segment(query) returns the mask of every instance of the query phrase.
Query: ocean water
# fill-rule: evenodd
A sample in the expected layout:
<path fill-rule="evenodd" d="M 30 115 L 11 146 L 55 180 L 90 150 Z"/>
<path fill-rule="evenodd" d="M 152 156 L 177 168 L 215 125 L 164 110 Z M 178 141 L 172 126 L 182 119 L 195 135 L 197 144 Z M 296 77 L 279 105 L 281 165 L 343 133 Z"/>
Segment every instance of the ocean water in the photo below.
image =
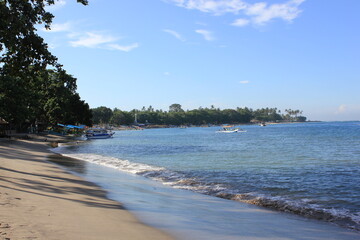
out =
<path fill-rule="evenodd" d="M 155 181 L 155 186 L 140 190 L 138 201 L 142 201 L 141 194 L 152 189 L 158 189 L 162 195 L 171 195 L 172 189 L 190 193 L 194 192 L 203 197 L 210 196 L 220 202 L 219 208 L 228 204 L 247 203 L 278 212 L 284 212 L 305 219 L 314 219 L 324 223 L 329 222 L 342 228 L 360 231 L 360 122 L 323 122 L 319 123 L 279 124 L 263 127 L 252 125 L 241 126 L 246 132 L 232 134 L 216 132 L 219 127 L 191 128 L 150 129 L 141 131 L 117 131 L 112 139 L 87 141 L 81 144 L 57 148 L 55 152 L 92 164 L 92 171 L 78 163 L 81 175 L 90 170 L 96 180 L 110 192 L 110 195 L 117 199 L 116 188 L 124 188 L 123 174 L 139 177 L 132 181 Z M 99 169 L 100 166 L 108 169 L 106 174 Z M 159 209 L 156 214 L 164 214 Z M 140 209 L 141 204 L 133 209 Z M 230 222 L 235 222 L 232 215 Z M 108 175 L 107 179 L 100 174 Z M 120 191 L 119 196 L 126 193 Z M 160 185 L 166 187 L 165 191 Z"/>

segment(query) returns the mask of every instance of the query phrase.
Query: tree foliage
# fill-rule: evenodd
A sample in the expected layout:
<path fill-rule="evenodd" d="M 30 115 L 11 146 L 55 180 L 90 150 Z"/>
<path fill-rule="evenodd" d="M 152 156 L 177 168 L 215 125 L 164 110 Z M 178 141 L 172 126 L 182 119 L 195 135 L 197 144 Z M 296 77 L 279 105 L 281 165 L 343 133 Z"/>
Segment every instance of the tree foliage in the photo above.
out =
<path fill-rule="evenodd" d="M 30 113 L 30 110 L 27 106 L 31 103 L 23 104 L 27 101 L 28 95 L 28 91 L 27 93 L 26 88 L 20 87 L 24 83 L 23 79 L 19 78 L 20 77 L 2 76 L 0 74 L 0 116 L 7 121 L 19 126 Z"/>
<path fill-rule="evenodd" d="M 88 104 L 84 102 L 76 91 L 76 79 L 62 70 L 45 70 L 40 72 L 36 76 L 20 77 L 15 77 L 7 75 L 0 75 L 0 116 L 20 129 L 25 126 L 41 122 L 45 124 L 53 125 L 57 123 L 77 124 L 78 123 L 91 125 L 91 120 L 92 116 Z"/>
<path fill-rule="evenodd" d="M 282 120 L 283 118 L 278 111 L 278 109 L 276 108 L 263 108 L 256 110 L 253 114 L 255 119 L 261 121 L 275 121 Z"/>
<path fill-rule="evenodd" d="M 100 107 L 92 109 L 93 118 L 92 119 L 94 124 L 101 124 L 106 123 L 106 124 L 110 123 L 110 120 L 113 115 L 113 113 L 111 109 L 103 106 Z"/>
<path fill-rule="evenodd" d="M 112 116 L 109 118 L 111 114 L 111 108 L 101 107 L 92 109 L 94 116 L 93 121 L 98 124 L 99 123 L 119 125 L 125 124 L 129 125 L 134 123 L 136 113 L 137 116 L 137 122 L 146 124 L 175 125 L 192 125 L 213 124 L 217 125 L 222 124 L 227 124 L 248 123 L 253 120 L 258 121 L 269 121 L 273 122 L 286 120 L 277 108 L 265 108 L 254 110 L 247 108 L 226 109 L 222 110 L 213 106 L 210 108 L 202 108 L 184 111 L 182 109 L 180 104 L 173 104 L 169 107 L 169 111 L 156 110 L 152 107 L 146 108 L 145 106 L 140 110 L 135 109 L 129 112 L 123 111 L 116 108 L 112 111 Z M 298 121 L 302 120 L 305 121 L 307 117 L 297 117 Z"/>
<path fill-rule="evenodd" d="M 18 128 L 37 122 L 42 122 L 46 124 L 56 124 L 57 122 L 70 123 L 80 123 L 91 124 L 91 113 L 88 104 L 81 100 L 79 95 L 76 91 L 76 79 L 64 71 L 58 62 L 56 57 L 52 55 L 42 37 L 38 36 L 36 27 L 41 26 L 50 29 L 54 16 L 46 10 L 46 6 L 55 5 L 55 0 L 0 0 L 0 116 Z M 77 2 L 88 5 L 88 0 L 77 0 Z M 52 66 L 53 70 L 47 70 L 48 66 Z"/>
<path fill-rule="evenodd" d="M 36 25 L 44 25 L 45 28 L 50 29 L 50 26 L 54 17 L 50 12 L 46 11 L 45 7 L 55 4 L 55 0 L 0 0 L 0 62 L 2 70 L 11 75 L 25 73 L 31 70 L 28 66 L 34 66 L 36 71 L 40 68 L 44 69 L 48 65 L 60 67 L 55 56 L 51 54 L 46 43 L 44 41 L 36 32 Z M 89 4 L 87 0 L 76 0 L 85 5 Z"/>
<path fill-rule="evenodd" d="M 181 105 L 179 104 L 173 104 L 169 106 L 169 112 L 182 112 L 185 110 L 183 110 Z"/>

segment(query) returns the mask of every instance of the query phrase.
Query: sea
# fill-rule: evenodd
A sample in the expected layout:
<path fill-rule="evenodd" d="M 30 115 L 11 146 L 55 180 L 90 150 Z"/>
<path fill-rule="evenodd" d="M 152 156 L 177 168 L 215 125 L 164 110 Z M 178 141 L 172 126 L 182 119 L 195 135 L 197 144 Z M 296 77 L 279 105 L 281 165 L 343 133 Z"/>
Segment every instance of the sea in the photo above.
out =
<path fill-rule="evenodd" d="M 126 131 L 117 131 L 111 139 L 88 140 L 71 145 L 62 145 L 52 151 L 73 160 L 61 160 L 55 157 L 49 160 L 61 164 L 70 171 L 96 183 L 108 191 L 109 197 L 121 202 L 145 223 L 172 233 L 181 239 L 243 239 L 244 228 L 258 231 L 261 226 L 246 224 L 240 212 L 246 209 L 254 214 L 260 211 L 273 214 L 271 219 L 286 218 L 286 222 L 297 221 L 314 226 L 324 226 L 337 232 L 348 231 L 355 234 L 351 239 L 360 239 L 360 170 L 360 122 L 317 122 L 282 124 L 273 124 L 265 126 L 251 125 L 237 126 L 245 131 L 234 133 L 221 133 L 218 126 L 212 127 L 169 128 Z M 290 239 L 313 239 L 301 235 Z M 314 227 L 313 231 L 316 237 L 318 228 Z M 271 232 L 277 240 L 276 230 Z M 287 230 L 286 225 L 277 227 Z M 276 224 L 269 220 L 267 225 Z M 247 222 L 253 220 L 250 215 Z M 333 239 L 346 239 L 341 237 Z"/>

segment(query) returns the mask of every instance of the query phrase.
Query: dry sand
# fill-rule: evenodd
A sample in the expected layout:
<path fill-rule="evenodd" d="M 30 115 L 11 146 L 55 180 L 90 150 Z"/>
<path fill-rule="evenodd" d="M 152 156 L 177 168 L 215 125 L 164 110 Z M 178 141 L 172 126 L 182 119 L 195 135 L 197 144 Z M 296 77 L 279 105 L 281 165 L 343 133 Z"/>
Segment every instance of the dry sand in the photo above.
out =
<path fill-rule="evenodd" d="M 173 239 L 169 235 L 157 229 L 152 228 L 141 223 L 119 203 L 106 198 L 106 192 L 95 185 L 69 173 L 53 164 L 46 162 L 46 157 L 49 153 L 47 143 L 42 141 L 7 140 L 0 139 L 0 240 L 13 239 L 84 239 L 88 240 L 93 239 Z"/>

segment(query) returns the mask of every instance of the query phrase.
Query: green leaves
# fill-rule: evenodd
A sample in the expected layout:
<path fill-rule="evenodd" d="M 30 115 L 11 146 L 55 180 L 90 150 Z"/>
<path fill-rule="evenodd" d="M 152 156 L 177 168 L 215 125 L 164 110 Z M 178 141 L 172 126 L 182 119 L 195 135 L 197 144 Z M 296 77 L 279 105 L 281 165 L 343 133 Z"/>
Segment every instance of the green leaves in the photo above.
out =
<path fill-rule="evenodd" d="M 28 115 L 30 111 L 28 103 L 26 100 L 28 96 L 26 89 L 22 87 L 24 84 L 23 80 L 19 78 L 6 76 L 0 76 L 0 116 L 7 121 L 16 124 L 20 124 L 26 120 Z"/>
<path fill-rule="evenodd" d="M 140 111 L 135 109 L 129 112 L 123 111 L 116 108 L 111 112 L 111 109 L 104 106 L 92 109 L 94 115 L 93 120 L 97 124 L 109 124 L 109 123 L 117 125 L 124 124 L 133 124 L 135 119 L 135 113 L 137 116 L 137 123 L 143 123 L 173 125 L 185 125 L 190 124 L 194 125 L 211 124 L 226 124 L 249 123 L 251 120 L 277 122 L 276 121 L 286 120 L 286 116 L 279 114 L 282 112 L 275 108 L 264 108 L 253 110 L 246 107 L 245 108 L 227 109 L 221 110 L 212 106 L 209 108 L 202 108 L 184 111 L 179 104 L 171 104 L 168 112 L 160 110 L 155 110 L 151 105 L 148 109 L 144 106 Z M 299 116 L 292 119 L 295 121 L 306 121 L 306 117 Z M 300 114 L 303 112 L 299 110 L 295 111 L 291 110 L 292 114 Z"/>
<path fill-rule="evenodd" d="M 111 118 L 113 114 L 112 110 L 109 108 L 102 106 L 97 108 L 92 109 L 93 118 L 93 122 L 96 124 L 103 123 L 109 123 Z"/>
<path fill-rule="evenodd" d="M 0 116 L 16 126 L 20 129 L 24 126 L 40 122 L 52 125 L 59 123 L 74 124 L 86 124 L 91 125 L 91 112 L 87 103 L 81 100 L 79 95 L 76 91 L 76 79 L 62 70 L 45 70 L 38 71 L 36 75 L 24 77 L 13 76 L 6 74 L 0 74 Z"/>
<path fill-rule="evenodd" d="M 40 36 L 36 32 L 35 25 L 43 25 L 47 30 L 50 26 L 54 17 L 51 13 L 46 11 L 44 7 L 55 4 L 55 0 L 0 0 L 0 116 L 19 128 L 39 121 L 44 123 L 55 124 L 58 122 L 71 123 L 85 122 L 90 124 L 91 112 L 88 105 L 82 101 L 76 91 L 76 79 L 61 69 L 61 65 L 57 62 L 57 58 L 48 50 L 48 46 Z M 77 0 L 77 2 L 87 5 L 88 0 Z M 47 66 L 53 66 L 58 70 L 46 70 Z"/>
<path fill-rule="evenodd" d="M 184 111 L 181 106 L 180 104 L 173 104 L 169 106 L 169 112 L 182 112 Z"/>
<path fill-rule="evenodd" d="M 24 74 L 24 75 L 33 74 L 28 70 L 43 70 L 49 65 L 59 68 L 62 66 L 57 63 L 57 58 L 48 50 L 48 46 L 40 36 L 36 32 L 35 25 L 43 25 L 47 30 L 50 26 L 54 17 L 51 13 L 45 10 L 45 6 L 53 5 L 55 0 L 0 0 L 0 70 L 12 75 L 19 74 L 17 75 Z M 77 2 L 87 5 L 89 1 L 85 0 L 77 0 Z M 29 68 L 29 66 L 33 66 L 33 68 Z"/>

